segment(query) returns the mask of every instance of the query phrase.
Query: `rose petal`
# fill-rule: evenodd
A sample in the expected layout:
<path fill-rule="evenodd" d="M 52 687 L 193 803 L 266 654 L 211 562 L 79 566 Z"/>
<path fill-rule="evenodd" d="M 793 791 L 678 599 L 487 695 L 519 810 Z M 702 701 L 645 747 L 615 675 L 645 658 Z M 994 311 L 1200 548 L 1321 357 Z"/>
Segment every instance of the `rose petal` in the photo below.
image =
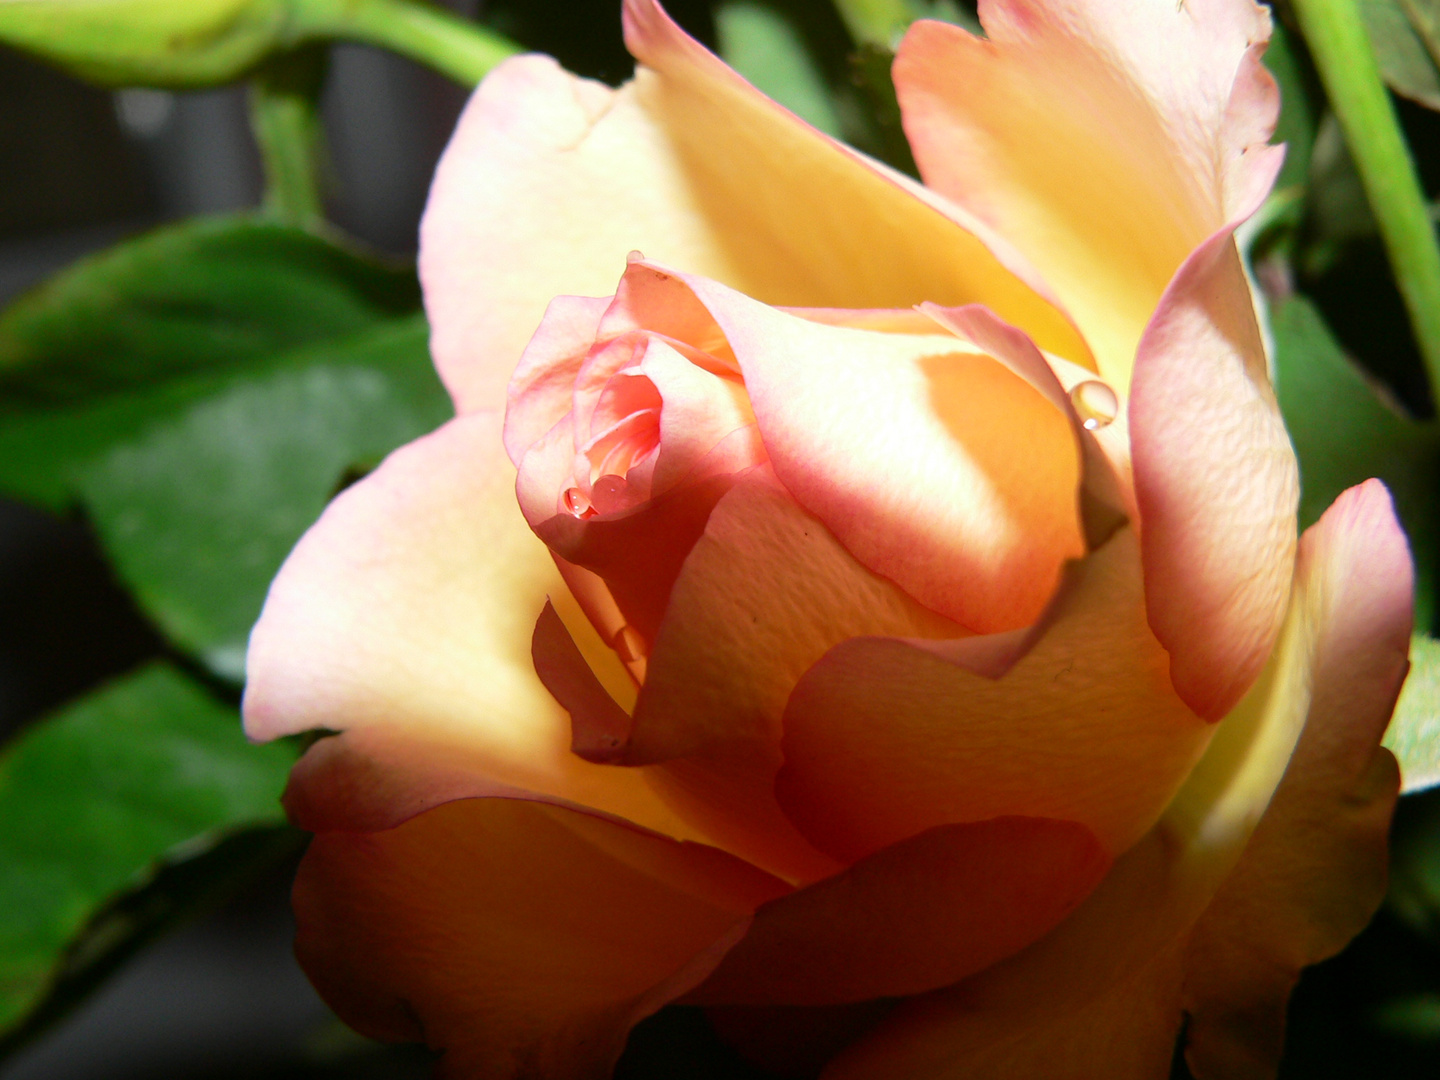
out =
<path fill-rule="evenodd" d="M 1216 969 L 1195 968 L 1197 983 L 1184 992 L 1193 929 L 1209 907 L 1221 931 L 1235 928 L 1223 898 L 1254 833 L 1257 862 L 1280 847 L 1293 854 L 1278 866 L 1277 894 L 1293 899 L 1305 927 L 1326 923 L 1332 911 L 1347 911 L 1322 935 L 1327 938 L 1374 898 L 1374 849 L 1383 834 L 1364 802 L 1388 798 L 1374 751 L 1380 717 L 1397 692 L 1403 631 L 1410 621 L 1403 542 L 1387 501 L 1362 488 L 1345 493 L 1302 541 L 1294 598 L 1284 631 L 1264 674 L 1220 728 L 1209 750 L 1155 829 L 1120 860 L 1096 892 L 1054 933 L 1012 959 L 956 987 L 908 1001 L 827 1069 L 824 1080 L 925 1080 L 942 1075 L 1011 1080 L 1149 1080 L 1167 1074 L 1186 1003 L 1210 1010 L 1201 1028 L 1205 1051 L 1231 1051 L 1235 1034 L 1223 1002 L 1197 994 L 1204 983 L 1228 996 L 1253 969 L 1233 953 L 1218 957 Z M 1315 859 L 1293 857 L 1309 834 L 1292 835 L 1285 822 L 1302 802 L 1323 818 L 1319 803 L 1359 799 L 1349 823 L 1344 813 L 1330 820 L 1343 834 L 1320 842 Z M 1330 886 L 1311 909 L 1304 891 L 1322 862 Z M 1348 883 L 1343 870 L 1364 865 L 1372 869 L 1355 883 L 1359 900 L 1339 901 Z M 1277 818 L 1272 841 L 1255 830 L 1273 796 Z M 1277 941 L 1257 948 L 1256 955 L 1285 956 L 1290 929 Z M 1302 721 L 1314 753 L 1295 751 Z M 1298 800 L 1276 791 L 1282 776 Z M 1195 1058 L 1206 1069 L 1217 1064 L 1202 1053 Z M 1321 781 L 1305 779 L 1317 765 Z M 1217 1071 L 1201 1078 L 1240 1075 Z"/>
<path fill-rule="evenodd" d="M 855 634 L 879 631 L 940 637 L 965 634 L 965 629 L 925 609 L 892 583 L 863 568 L 817 520 L 800 508 L 764 468 L 740 480 L 717 504 L 678 577 L 648 663 L 625 761 L 651 763 L 657 789 L 688 820 L 705 829 L 722 846 L 790 881 L 812 881 L 841 868 L 802 838 L 775 802 L 773 780 L 780 763 L 780 719 L 794 682 L 831 646 Z"/>
<path fill-rule="evenodd" d="M 1228 230 L 1200 247 L 1179 272 L 1141 340 L 1129 408 L 1135 490 L 1141 519 L 1148 613 L 1151 626 L 1172 657 L 1172 677 L 1177 693 L 1201 715 L 1214 719 L 1224 715 L 1255 678 L 1279 633 L 1293 570 L 1299 485 L 1297 464 L 1266 371 L 1264 353 L 1243 271 Z"/>
<path fill-rule="evenodd" d="M 1074 823 L 1010 816 L 972 824 L 940 826 L 878 852 L 841 873 L 762 906 L 746 935 L 687 1000 L 702 1004 L 827 1005 L 914 994 L 950 984 L 1011 955 L 1052 929 L 1100 882 L 1112 861 L 1090 831 Z"/>
<path fill-rule="evenodd" d="M 1139 338 L 1168 282 L 1191 251 L 1217 230 L 1252 213 L 1273 181 L 1283 152 L 1267 145 L 1278 111 L 1278 91 L 1258 59 L 1271 30 L 1267 10 L 1246 0 L 1190 0 L 1177 6 L 1138 0 L 1101 4 L 1080 1 L 984 0 L 979 11 L 988 37 L 981 39 L 946 23 L 917 21 L 900 45 L 894 76 L 906 132 L 926 183 L 973 213 L 1016 247 L 1045 280 L 1084 334 L 1106 380 L 1125 391 Z"/>
<path fill-rule="evenodd" d="M 675 583 L 635 709 L 635 724 L 626 760 L 644 763 L 711 754 L 727 756 L 768 755 L 778 748 L 784 706 L 796 682 L 831 647 L 858 634 L 875 633 L 930 637 L 964 637 L 964 628 L 925 609 L 891 582 L 864 569 L 814 517 L 799 507 L 766 467 L 738 482 L 717 504 Z"/>
<path fill-rule="evenodd" d="M 1395 760 L 1379 743 L 1407 670 L 1413 578 L 1410 556 L 1385 488 L 1374 479 L 1342 495 L 1308 539 L 1310 560 L 1349 568 L 1314 600 L 1325 628 L 1317 643 L 1314 665 L 1318 675 L 1309 720 L 1285 775 L 1241 860 L 1198 925 L 1188 951 L 1185 996 L 1189 1064 L 1198 1080 L 1272 1077 L 1280 1056 L 1287 1000 L 1302 968 L 1333 956 L 1368 923 L 1386 893 L 1386 834 L 1400 783 Z"/>
<path fill-rule="evenodd" d="M 571 410 L 574 381 L 596 337 L 600 321 L 610 304 L 609 299 L 566 296 L 557 296 L 548 304 L 543 318 L 522 353 L 509 383 L 504 428 L 505 447 L 511 460 L 518 468 L 527 449 L 544 435 Z"/>
<path fill-rule="evenodd" d="M 1008 814 L 1036 815 L 1085 823 L 1113 854 L 1125 850 L 1154 822 L 1205 746 L 1209 729 L 1175 697 L 1169 685 L 1167 657 L 1149 632 L 1144 616 L 1137 541 L 1127 527 L 1077 567 L 1074 586 L 1060 597 L 1037 641 L 999 677 L 986 677 L 964 653 L 985 639 L 973 638 L 951 644 L 876 637 L 852 639 L 834 648 L 807 673 L 792 693 L 784 717 L 784 765 L 776 784 L 781 806 L 815 845 L 841 859 L 853 859 L 939 824 L 980 820 Z"/>
<path fill-rule="evenodd" d="M 503 405 L 506 381 L 551 297 L 608 295 L 629 250 L 717 278 L 769 303 L 823 307 L 902 307 L 925 300 L 951 304 L 984 302 L 1010 321 L 1027 327 L 1045 348 L 1083 362 L 1086 349 L 1063 316 L 1001 264 L 980 241 L 933 206 L 920 186 L 821 135 L 761 95 L 682 32 L 651 2 L 627 5 L 628 42 L 642 64 L 635 81 L 617 91 L 566 74 L 548 57 L 520 56 L 497 67 L 472 97 L 438 169 L 421 231 L 421 268 L 437 366 L 461 413 Z"/>
<path fill-rule="evenodd" d="M 530 802 L 483 798 L 448 803 L 387 832 L 326 832 L 313 839 L 296 879 L 294 901 L 298 924 L 296 954 L 322 996 L 349 1025 L 374 1038 L 424 1042 L 442 1051 L 441 1076 L 515 1078 L 535 1076 L 607 1077 L 634 1023 L 701 981 L 747 924 L 754 907 L 787 891 L 785 886 L 715 849 L 668 840 L 583 814 Z"/>
<path fill-rule="evenodd" d="M 901 335 L 825 325 L 765 306 L 704 278 L 678 274 L 714 315 L 737 358 L 775 474 L 801 505 L 821 519 L 863 565 L 895 581 L 918 601 L 978 632 L 997 632 L 1033 623 L 1053 592 L 1064 559 L 1084 552 L 1076 504 L 1080 455 L 1067 417 L 1039 392 L 996 360 L 950 335 Z"/>
<path fill-rule="evenodd" d="M 576 608 L 546 549 L 531 533 L 513 502 L 513 471 L 501 448 L 498 416 L 483 414 L 459 419 L 391 455 L 376 471 L 341 494 L 299 544 L 276 579 L 251 639 L 244 711 L 248 734 L 261 740 L 318 728 L 344 732 L 311 748 L 325 760 L 297 771 L 290 798 L 316 815 L 345 813 L 391 824 L 443 798 L 512 789 L 589 806 L 676 836 L 695 835 L 652 793 L 643 770 L 614 770 L 582 761 L 570 752 L 570 720 L 536 677 L 529 651 L 534 623 L 548 597 L 553 597 L 590 663 L 617 700 L 632 700 L 633 685 L 613 652 L 600 640 Z"/>

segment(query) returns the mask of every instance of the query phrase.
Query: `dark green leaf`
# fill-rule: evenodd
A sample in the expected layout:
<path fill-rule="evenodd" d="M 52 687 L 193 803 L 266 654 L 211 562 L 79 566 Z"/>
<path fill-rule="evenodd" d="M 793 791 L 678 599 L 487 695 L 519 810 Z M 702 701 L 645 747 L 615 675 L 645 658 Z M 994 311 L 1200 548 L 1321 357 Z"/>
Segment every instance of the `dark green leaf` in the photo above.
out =
<path fill-rule="evenodd" d="M 1276 183 L 1277 189 L 1305 181 L 1318 124 L 1318 113 L 1310 98 L 1302 65 L 1295 44 L 1283 26 L 1277 22 L 1274 26 L 1271 40 L 1265 52 L 1264 62 L 1276 79 L 1281 91 L 1281 111 L 1273 141 L 1284 143 L 1287 147 L 1284 165 Z"/>
<path fill-rule="evenodd" d="M 246 216 L 196 220 L 157 231 L 82 261 L 15 303 L 0 318 L 0 410 L 11 412 L 39 405 L 56 406 L 189 373 L 219 371 L 299 345 L 357 332 L 378 320 L 416 311 L 420 300 L 413 272 L 383 266 L 302 230 Z"/>
<path fill-rule="evenodd" d="M 1425 40 L 1417 29 L 1416 18 L 1422 16 L 1427 6 L 1423 0 L 1359 0 L 1360 10 L 1385 81 L 1396 93 L 1434 109 L 1440 109 L 1440 72 Z"/>
<path fill-rule="evenodd" d="M 212 843 L 213 837 L 202 837 L 166 857 L 135 886 L 105 903 L 66 946 L 48 977 L 43 996 L 25 1013 L 22 1022 L 0 1033 L 0 1061 L 59 1022 L 126 962 L 165 933 L 213 909 L 293 858 L 304 846 L 305 834 L 281 824 L 238 828 Z"/>
<path fill-rule="evenodd" d="M 1371 477 L 1380 477 L 1389 487 L 1415 556 L 1417 575 L 1417 628 L 1430 628 L 1433 611 L 1438 530 L 1434 498 L 1440 476 L 1440 439 L 1432 426 L 1415 423 L 1388 406 L 1337 344 L 1315 307 L 1298 295 L 1277 305 L 1271 313 L 1277 395 L 1300 463 L 1302 487 L 1300 522 L 1302 528 L 1314 522 L 1340 492 Z"/>
<path fill-rule="evenodd" d="M 841 122 L 829 94 L 823 73 L 810 55 L 800 31 L 782 13 L 751 0 L 728 0 L 715 9 L 714 15 L 721 54 L 731 66 L 764 93 L 824 132 L 839 137 L 841 133 Z"/>
<path fill-rule="evenodd" d="M 80 494 L 109 555 L 145 610 L 172 640 L 227 678 L 242 678 L 245 642 L 271 580 L 295 542 L 319 514 L 349 469 L 370 467 L 392 449 L 440 425 L 449 415 L 449 404 L 429 362 L 425 320 L 416 316 L 333 343 L 312 347 L 242 378 L 111 446 L 81 470 Z"/>
<path fill-rule="evenodd" d="M 282 820 L 278 801 L 293 754 L 286 745 L 250 746 L 243 737 L 235 710 L 213 699 L 201 687 L 169 666 L 154 665 L 111 685 L 27 730 L 0 757 L 0 976 L 0 1027 L 11 1027 L 33 1007 L 62 968 L 67 947 L 103 905 L 119 891 L 140 885 L 162 860 L 184 845 L 190 856 L 236 827 Z"/>

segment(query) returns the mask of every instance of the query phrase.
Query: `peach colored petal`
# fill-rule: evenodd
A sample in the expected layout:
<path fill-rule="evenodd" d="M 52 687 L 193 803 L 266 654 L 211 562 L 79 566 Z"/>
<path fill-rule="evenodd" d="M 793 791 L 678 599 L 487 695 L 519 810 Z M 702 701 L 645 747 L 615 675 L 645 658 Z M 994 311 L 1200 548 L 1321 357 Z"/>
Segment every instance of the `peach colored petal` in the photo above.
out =
<path fill-rule="evenodd" d="M 1033 623 L 1054 590 L 1064 559 L 1084 552 L 1075 497 L 1080 477 L 1077 443 L 1066 415 L 1008 367 L 951 334 L 903 335 L 826 325 L 765 306 L 709 280 L 678 274 L 718 321 L 740 366 L 765 446 L 777 476 L 799 503 L 818 517 L 863 565 L 897 582 L 918 601 L 978 632 L 997 632 Z"/>
<path fill-rule="evenodd" d="M 619 514 L 584 520 L 562 513 L 537 523 L 534 531 L 560 558 L 580 566 L 603 578 L 623 618 L 638 637 L 637 645 L 647 653 L 666 609 L 672 585 L 687 555 L 702 532 L 715 503 L 733 486 L 739 474 L 722 472 L 691 484 L 680 486 L 639 507 Z M 748 433 L 740 432 L 736 437 L 744 439 Z"/>
<path fill-rule="evenodd" d="M 959 825 L 940 826 L 878 852 L 841 873 L 763 905 L 746 935 L 686 1001 L 703 1004 L 826 1005 L 908 995 L 948 985 L 1017 952 L 1052 929 L 1100 882 L 1112 861 L 1089 830 L 1072 823 L 1023 816 Z"/>
<path fill-rule="evenodd" d="M 821 523 L 795 503 L 766 467 L 742 479 L 718 502 L 677 579 L 634 712 L 635 722 L 625 759 L 639 764 L 700 755 L 769 755 L 778 746 L 785 703 L 800 677 L 833 646 L 856 635 L 875 633 L 930 637 L 964 637 L 965 629 L 923 607 L 896 586 L 862 567 Z"/>
<path fill-rule="evenodd" d="M 1320 619 L 1329 618 L 1315 652 L 1317 680 L 1310 717 L 1285 776 L 1241 860 L 1198 925 L 1188 951 L 1184 1006 L 1189 1016 L 1187 1057 L 1198 1080 L 1243 1080 L 1272 1076 L 1281 1052 L 1286 1002 L 1301 969 L 1335 954 L 1368 923 L 1386 892 L 1386 834 L 1400 783 L 1395 761 L 1379 744 L 1407 670 L 1413 578 L 1410 556 L 1384 487 L 1375 479 L 1343 495 L 1327 516 L 1326 528 L 1310 533 L 1308 558 L 1319 563 L 1348 565 L 1350 572 L 1313 598 Z"/>
<path fill-rule="evenodd" d="M 1051 305 L 1020 280 L 917 185 L 815 131 L 764 97 L 685 35 L 651 2 L 626 7 L 631 46 L 642 63 L 635 81 L 617 91 L 566 74 L 548 57 L 520 56 L 497 67 L 475 93 L 437 170 L 421 233 L 421 267 L 436 363 L 461 412 L 500 407 L 511 371 L 552 296 L 606 296 L 631 250 L 726 282 L 768 303 L 824 307 L 902 307 L 925 300 L 951 304 L 983 302 L 1030 331 L 1044 347 L 1082 362 L 1089 355 L 1073 329 Z"/>
<path fill-rule="evenodd" d="M 1232 872 L 1237 889 L 1256 883 L 1301 918 L 1302 933 L 1326 925 L 1319 937 L 1328 941 L 1373 899 L 1378 813 L 1366 804 L 1389 799 L 1383 759 L 1374 753 L 1383 714 L 1397 691 L 1409 604 L 1402 588 L 1409 572 L 1388 500 L 1365 488 L 1348 491 L 1305 536 L 1297 566 L 1295 599 L 1270 664 L 1239 706 L 1220 725 L 1208 751 L 1153 831 L 1121 858 L 1096 892 L 1054 933 L 1013 958 L 955 987 L 908 1001 L 829 1066 L 823 1080 L 927 1080 L 952 1076 L 975 1080 L 1150 1080 L 1166 1075 L 1186 1006 L 1209 1011 L 1200 1028 L 1205 1053 L 1191 1057 L 1206 1070 L 1238 1059 L 1204 1055 L 1232 1051 L 1237 1034 L 1225 1003 L 1254 968 L 1236 952 L 1214 957 L 1215 967 L 1194 966 L 1195 927 L 1212 912 L 1221 932 L 1236 929 L 1226 899 Z M 1248 878 L 1252 835 L 1257 864 L 1280 847 L 1287 851 L 1276 880 Z M 1288 824 L 1310 817 L 1338 830 L 1332 837 L 1288 833 Z M 1258 956 L 1285 957 L 1290 929 L 1276 942 L 1241 941 Z M 1347 869 L 1365 869 L 1351 900 L 1343 900 Z M 1330 883 L 1310 906 L 1304 889 L 1319 876 Z M 1301 850 L 1308 840 L 1319 840 L 1313 863 Z M 1201 1073 L 1201 1080 L 1248 1075 L 1221 1071 Z M 1295 749 L 1303 725 L 1308 748 Z"/>
<path fill-rule="evenodd" d="M 511 461 L 518 467 L 527 449 L 560 421 L 572 408 L 574 381 L 595 340 L 600 322 L 611 302 L 608 298 L 557 296 L 549 303 L 542 320 L 527 344 L 510 379 L 505 413 L 504 442 Z"/>
<path fill-rule="evenodd" d="M 621 750 L 630 737 L 631 717 L 607 692 L 592 670 L 551 603 L 547 602 L 537 622 L 532 641 L 532 655 L 537 675 L 554 698 L 571 716 L 572 752 L 585 760 L 607 765 L 619 759 Z"/>
<path fill-rule="evenodd" d="M 907 134 L 926 183 L 991 227 L 1033 265 L 1084 334 L 1105 378 L 1124 392 L 1141 334 L 1165 287 L 1190 252 L 1214 232 L 1254 212 L 1280 166 L 1281 150 L 1267 146 L 1278 111 L 1278 91 L 1258 60 L 1270 31 L 1268 12 L 1249 0 L 1192 0 L 1176 5 L 1137 0 L 1100 4 L 1071 0 L 1042 4 L 1029 0 L 985 0 L 979 9 L 986 40 L 944 23 L 919 21 L 900 45 L 894 75 Z"/>
<path fill-rule="evenodd" d="M 773 779 L 779 764 L 780 719 L 791 689 L 804 671 L 830 647 L 851 635 L 878 631 L 939 637 L 962 635 L 967 631 L 921 606 L 892 583 L 866 570 L 762 468 L 741 479 L 717 504 L 678 576 L 649 659 L 624 760 L 650 764 L 656 790 L 687 820 L 706 830 L 716 843 L 790 881 L 811 881 L 840 869 L 840 864 L 812 849 L 774 802 Z"/>
<path fill-rule="evenodd" d="M 652 793 L 643 770 L 617 770 L 587 763 L 570 753 L 570 720 L 537 679 L 529 653 L 533 628 L 548 595 L 560 609 L 590 662 L 617 700 L 634 694 L 630 678 L 578 611 L 543 544 L 531 534 L 513 501 L 513 470 L 501 448 L 499 417 L 485 414 L 462 418 L 392 454 L 373 474 L 343 492 L 299 544 L 276 579 L 251 640 L 244 711 L 248 734 L 261 740 L 319 728 L 344 732 L 311 748 L 325 760 L 298 770 L 290 798 L 320 816 L 328 799 L 351 813 L 390 823 L 446 797 L 513 789 L 597 808 L 673 836 L 695 835 Z"/>
<path fill-rule="evenodd" d="M 1170 651 L 1175 689 L 1199 714 L 1214 719 L 1225 714 L 1255 678 L 1278 635 L 1292 576 L 1299 491 L 1298 468 L 1266 373 L 1264 353 L 1239 257 L 1228 232 L 1221 232 L 1196 251 L 1177 275 L 1140 344 L 1129 409 L 1135 489 L 1141 519 L 1148 615 L 1157 638 Z"/>
<path fill-rule="evenodd" d="M 701 981 L 745 927 L 755 906 L 784 893 L 787 887 L 717 850 L 670 840 L 557 807 L 498 798 L 450 802 L 391 830 L 375 833 L 325 832 L 315 837 L 299 871 L 293 895 L 298 924 L 296 954 L 322 996 L 348 1024 L 375 1038 L 424 1042 L 443 1051 L 441 1077 L 607 1077 L 632 1024 Z"/>
<path fill-rule="evenodd" d="M 985 638 L 948 643 L 869 637 L 842 642 L 811 668 L 792 693 L 784 716 L 784 764 L 776 791 L 787 813 L 817 846 L 841 859 L 853 859 L 939 824 L 981 820 L 1008 814 L 1030 814 L 1080 822 L 1092 829 L 1112 854 L 1126 850 L 1155 821 L 1206 745 L 1210 730 L 1176 698 L 1168 682 L 1168 658 L 1150 634 L 1144 616 L 1137 543 L 1132 530 L 1123 529 L 1075 569 L 1075 581 L 1058 599 L 1038 639 L 1024 652 L 1024 641 L 987 678 L 966 654 Z"/>

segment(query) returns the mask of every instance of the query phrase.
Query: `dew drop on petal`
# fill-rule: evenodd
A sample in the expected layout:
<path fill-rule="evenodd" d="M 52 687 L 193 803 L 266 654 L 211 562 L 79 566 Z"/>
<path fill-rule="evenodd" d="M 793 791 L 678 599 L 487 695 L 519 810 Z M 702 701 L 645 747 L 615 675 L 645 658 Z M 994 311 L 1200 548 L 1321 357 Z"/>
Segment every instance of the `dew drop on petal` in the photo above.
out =
<path fill-rule="evenodd" d="M 1075 385 L 1069 392 L 1074 408 L 1085 429 L 1094 430 L 1108 425 L 1115 419 L 1119 408 L 1118 398 L 1110 386 L 1100 380 L 1086 380 Z"/>
<path fill-rule="evenodd" d="M 593 514 L 594 509 L 590 501 L 578 487 L 570 487 L 562 494 L 562 504 L 566 512 L 578 518 L 583 518 Z"/>

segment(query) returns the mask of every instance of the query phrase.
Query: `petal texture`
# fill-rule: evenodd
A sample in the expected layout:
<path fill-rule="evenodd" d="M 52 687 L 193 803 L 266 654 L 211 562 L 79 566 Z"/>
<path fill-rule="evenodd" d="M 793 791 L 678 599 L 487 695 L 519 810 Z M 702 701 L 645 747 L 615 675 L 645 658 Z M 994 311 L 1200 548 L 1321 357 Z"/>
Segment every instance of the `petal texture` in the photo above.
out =
<path fill-rule="evenodd" d="M 529 531 L 514 502 L 512 469 L 502 450 L 498 416 L 483 414 L 462 418 L 394 453 L 371 475 L 342 493 L 300 543 L 276 579 L 251 640 L 244 711 L 248 734 L 261 740 L 319 728 L 343 732 L 314 746 L 292 779 L 290 797 L 303 825 L 338 827 L 332 818 L 356 814 L 352 828 L 394 823 L 442 799 L 505 790 L 568 801 L 624 817 L 673 836 L 692 835 L 652 792 L 643 771 L 606 769 L 571 755 L 570 720 L 536 677 L 530 653 L 535 620 L 551 596 L 610 692 L 625 701 L 630 678 L 578 611 L 545 546 Z"/>
<path fill-rule="evenodd" d="M 348 1024 L 375 1038 L 424 1042 L 444 1052 L 439 1072 L 443 1076 L 606 1078 L 634 1023 L 701 980 L 745 927 L 755 906 L 784 892 L 786 887 L 715 849 L 672 841 L 573 811 L 502 798 L 447 803 L 392 830 L 375 833 L 322 832 L 314 839 L 298 874 L 294 896 L 298 925 L 297 956 L 324 998 Z"/>
<path fill-rule="evenodd" d="M 990 633 L 1027 625 L 1037 618 L 1055 588 L 1064 561 L 1085 551 L 1077 510 L 1080 452 L 1066 414 L 1020 376 L 969 342 L 946 334 L 908 335 L 822 324 L 768 307 L 711 281 L 687 275 L 683 279 L 715 317 L 737 358 L 766 450 L 778 478 L 801 505 L 820 519 L 864 566 L 895 581 L 921 603 L 977 632 Z"/>
<path fill-rule="evenodd" d="M 1009 817 L 968 824 L 941 826 L 885 849 L 834 876 L 761 906 L 745 938 L 725 956 L 718 968 L 687 1000 L 704 1004 L 827 1005 L 909 995 L 951 984 L 1011 955 L 1052 929 L 1099 883 L 1112 861 L 1091 832 L 1077 824 L 1036 818 Z"/>
<path fill-rule="evenodd" d="M 1346 493 L 1305 536 L 1297 569 L 1296 592 L 1279 645 L 1259 681 L 1220 726 L 1207 752 L 1154 830 L 1120 859 L 1100 887 L 1056 932 L 1016 957 L 954 988 L 907 1002 L 825 1071 L 826 1080 L 984 1078 L 1149 1080 L 1167 1074 L 1185 1008 L 1203 1009 L 1191 1058 L 1209 1077 L 1263 1075 L 1223 1070 L 1233 1064 L 1254 1065 L 1235 1053 L 1236 1044 L 1265 1045 L 1274 1034 L 1245 1028 L 1252 996 L 1266 997 L 1275 986 L 1273 972 L 1257 988 L 1237 984 L 1256 971 L 1252 959 L 1294 957 L 1294 926 L 1263 946 L 1243 928 L 1238 952 L 1224 934 L 1237 929 L 1227 878 L 1240 890 L 1255 883 L 1298 919 L 1301 939 L 1323 924 L 1327 941 L 1373 900 L 1375 844 L 1381 840 L 1374 800 L 1388 801 L 1385 757 L 1375 752 L 1382 715 L 1394 697 L 1401 663 L 1396 647 L 1409 620 L 1409 597 L 1396 594 L 1409 568 L 1387 498 L 1363 487 Z M 1331 836 L 1286 831 L 1299 805 L 1322 818 L 1329 803 Z M 1247 879 L 1246 862 L 1273 854 L 1277 842 L 1289 853 L 1276 865 L 1277 878 Z M 1192 943 L 1225 946 L 1197 965 Z M 1318 895 L 1306 893 L 1322 863 L 1328 887 Z M 1352 884 L 1342 874 L 1357 867 L 1365 872 Z M 1274 929 L 1267 916 L 1255 930 Z"/>
<path fill-rule="evenodd" d="M 1315 647 L 1317 682 L 1308 722 L 1285 776 L 1241 860 L 1198 925 L 1187 954 L 1185 1008 L 1189 1016 L 1187 1058 L 1197 1080 L 1260 1080 L 1274 1075 L 1282 1049 L 1286 1002 L 1302 968 L 1333 956 L 1369 922 L 1385 893 L 1387 832 L 1400 781 L 1395 761 L 1379 744 L 1407 670 L 1413 578 L 1410 555 L 1383 485 L 1374 480 L 1346 493 L 1326 515 L 1326 527 L 1311 534 L 1308 559 L 1351 568 L 1310 599 L 1325 627 Z"/>
<path fill-rule="evenodd" d="M 979 8 L 987 39 L 939 22 L 916 22 L 900 47 L 894 74 L 905 126 L 925 182 L 991 226 L 1033 264 L 1086 336 L 1104 378 L 1125 389 L 1139 338 L 1169 281 L 1192 250 L 1221 227 L 1253 212 L 1279 169 L 1281 151 L 1266 146 L 1278 113 L 1278 91 L 1258 60 L 1271 28 L 1267 11 L 1248 0 L 1191 0 L 1175 6 L 1136 0 L 1099 4 L 1077 1 L 987 0 Z"/>
<path fill-rule="evenodd" d="M 841 859 L 855 858 L 941 823 L 982 820 L 1004 814 L 1036 814 L 1084 823 L 1113 854 L 1126 850 L 1154 822 L 1204 748 L 1210 732 L 1169 689 L 1167 657 L 1148 631 L 1143 612 L 1137 541 L 1125 528 L 1079 566 L 1032 645 L 1004 640 L 1006 661 L 994 666 L 978 663 L 974 652 L 985 639 L 931 642 L 876 637 L 851 639 L 835 647 L 806 674 L 790 697 L 783 720 L 785 764 L 776 783 L 781 804 L 811 842 Z"/>
<path fill-rule="evenodd" d="M 1141 519 L 1148 617 L 1156 636 L 1172 655 L 1172 676 L 1177 692 L 1201 715 L 1214 719 L 1225 714 L 1255 678 L 1279 633 L 1293 570 L 1299 486 L 1298 467 L 1265 370 L 1264 353 L 1239 257 L 1228 233 L 1221 233 L 1197 251 L 1177 276 L 1141 342 L 1129 410 L 1135 490 Z"/>
<path fill-rule="evenodd" d="M 1267 10 L 1247 0 L 1198 0 L 1170 6 L 1137 0 L 1108 4 L 995 0 L 980 8 L 988 39 L 940 23 L 916 23 L 902 45 L 894 74 L 908 132 L 927 183 L 974 211 L 1033 262 L 1087 338 L 1102 374 L 1128 401 L 1151 626 L 1173 658 L 1176 690 L 1196 711 L 1212 720 L 1226 714 L 1253 681 L 1276 639 L 1292 571 L 1297 472 L 1265 371 L 1264 351 L 1231 233 L 1262 201 L 1280 165 L 1282 149 L 1268 146 L 1278 108 L 1277 88 L 1259 61 L 1271 29 Z"/>
<path fill-rule="evenodd" d="M 632 248 L 670 264 L 720 279 L 768 303 L 825 307 L 903 307 L 926 300 L 949 304 L 983 302 L 1033 334 L 1044 347 L 1081 362 L 1089 355 L 1068 322 L 914 184 L 815 131 L 764 97 L 677 28 L 652 0 L 626 4 L 628 44 L 642 64 L 634 81 L 617 91 L 566 74 L 548 57 L 518 56 L 495 68 L 473 97 L 438 168 L 421 231 L 421 267 L 436 363 L 461 412 L 500 407 L 511 371 L 552 296 L 605 296 Z"/>

